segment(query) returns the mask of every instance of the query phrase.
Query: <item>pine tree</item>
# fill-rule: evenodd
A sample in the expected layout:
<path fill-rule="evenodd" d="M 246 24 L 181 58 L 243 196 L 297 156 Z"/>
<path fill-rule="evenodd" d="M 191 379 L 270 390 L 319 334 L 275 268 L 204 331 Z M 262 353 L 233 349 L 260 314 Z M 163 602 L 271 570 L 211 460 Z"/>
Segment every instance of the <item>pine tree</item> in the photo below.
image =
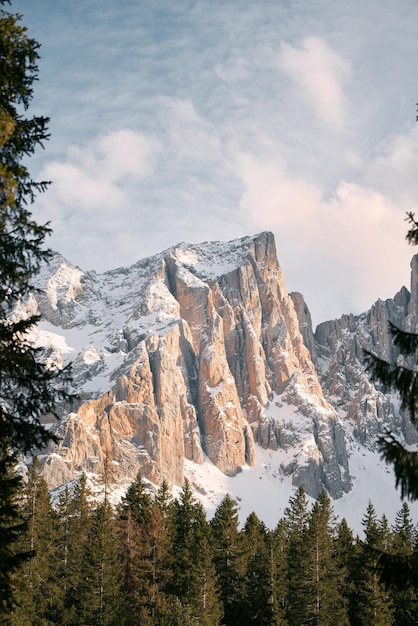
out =
<path fill-rule="evenodd" d="M 56 606 L 55 619 L 55 624 L 69 624 L 66 603 L 70 588 L 74 585 L 72 564 L 70 556 L 71 554 L 71 517 L 72 513 L 71 508 L 71 495 L 69 487 L 67 485 L 61 494 L 60 494 L 57 507 L 58 526 L 57 547 L 58 566 L 55 574 L 57 583 L 61 591 L 61 602 Z"/>
<path fill-rule="evenodd" d="M 127 625 L 140 623 L 144 626 L 151 624 L 156 607 L 161 599 L 160 595 L 169 578 L 169 574 L 165 563 L 169 550 L 168 529 L 161 509 L 146 491 L 144 483 L 139 473 L 136 479 L 129 488 L 119 507 L 117 528 L 122 562 L 123 588 L 129 610 L 128 614 Z M 165 495 L 165 486 L 163 490 Z"/>
<path fill-rule="evenodd" d="M 60 604 L 56 603 L 53 624 L 65 626 L 72 626 L 77 623 L 80 587 L 84 578 L 85 559 L 90 522 L 91 508 L 87 501 L 88 490 L 85 475 L 82 475 L 75 487 L 72 495 L 68 485 L 59 496 L 56 512 L 58 519 L 58 534 L 56 543 L 57 557 L 57 565 L 55 573 L 55 577 L 60 590 Z"/>
<path fill-rule="evenodd" d="M 395 361 L 391 362 L 385 360 L 378 355 L 365 351 L 365 358 L 366 366 L 372 379 L 380 384 L 383 392 L 395 391 L 400 399 L 401 408 L 409 417 L 413 425 L 418 429 L 417 417 L 418 403 L 418 334 L 399 327 L 389 321 L 389 331 L 392 336 L 394 345 L 399 353 Z M 393 465 L 396 482 L 396 486 L 400 488 L 402 498 L 407 498 L 413 501 L 418 499 L 418 452 L 410 450 L 397 439 L 391 432 L 387 432 L 385 436 L 380 438 L 379 443 L 382 455 L 386 462 Z M 418 564 L 413 556 L 408 559 L 399 559 L 399 555 L 388 555 L 382 554 L 380 561 L 380 570 L 383 577 L 388 583 L 397 586 L 396 581 L 408 577 L 411 584 L 418 587 Z M 418 223 L 415 219 L 414 213 L 409 212 L 406 217 L 410 227 L 406 237 L 408 242 L 414 245 L 418 245 Z"/>
<path fill-rule="evenodd" d="M 89 534 L 84 567 L 84 577 L 81 582 L 80 599 L 80 608 L 78 620 L 73 624 L 96 626 L 122 626 L 124 622 L 124 612 L 120 610 L 124 603 L 121 588 L 121 570 L 117 547 L 117 542 L 114 521 L 114 514 L 111 506 L 106 499 L 93 513 L 91 526 Z"/>
<path fill-rule="evenodd" d="M 386 552 L 389 550 L 392 542 L 392 534 L 388 520 L 386 514 L 383 514 L 378 524 L 380 532 L 380 538 L 382 550 Z"/>
<path fill-rule="evenodd" d="M 18 572 L 19 568 L 33 556 L 33 552 L 28 548 L 23 547 L 20 540 L 23 534 L 27 532 L 27 523 L 24 518 L 21 503 L 22 498 L 23 482 L 16 470 L 17 462 L 16 455 L 0 449 L 0 565 L 0 616 L 11 611 L 13 604 L 14 575 Z"/>
<path fill-rule="evenodd" d="M 392 604 L 392 599 L 385 585 L 380 578 L 378 570 L 378 563 L 379 555 L 388 539 L 386 535 L 387 531 L 377 520 L 376 512 L 371 502 L 369 502 L 366 513 L 363 519 L 363 524 L 365 539 L 361 545 L 360 561 L 355 618 L 355 624 L 362 626 L 389 626 L 394 624 Z"/>
<path fill-rule="evenodd" d="M 272 555 L 274 559 L 273 580 L 273 594 L 275 609 L 275 618 L 277 626 L 287 626 L 286 614 L 289 590 L 288 575 L 288 541 L 284 519 L 280 519 L 271 537 L 271 542 Z"/>
<path fill-rule="evenodd" d="M 409 566 L 415 561 L 414 554 L 414 546 L 416 542 L 416 531 L 411 519 L 409 506 L 405 501 L 396 516 L 392 535 L 391 554 L 400 566 L 395 571 L 404 571 L 404 575 L 400 578 L 397 576 L 391 580 L 391 588 L 393 597 L 394 609 L 395 623 L 407 626 L 412 626 L 418 623 L 418 592 L 416 586 L 413 582 L 413 577 Z"/>
<path fill-rule="evenodd" d="M 305 535 L 305 549 L 307 553 L 307 568 L 305 572 L 305 588 L 307 604 L 305 622 L 319 626 L 333 626 L 337 623 L 341 626 L 348 625 L 347 600 L 342 596 L 341 589 L 345 582 L 345 568 L 341 567 L 337 557 L 336 546 L 336 528 L 335 519 L 329 497 L 323 491 L 318 497 L 313 507 L 310 517 L 307 531 Z"/>
<path fill-rule="evenodd" d="M 30 294 L 33 287 L 33 279 L 43 263 L 50 258 L 52 252 L 43 249 L 44 240 L 50 231 L 48 226 L 40 226 L 33 219 L 27 206 L 34 201 L 36 193 L 46 190 L 47 183 L 33 181 L 22 161 L 34 153 L 36 148 L 48 139 L 47 118 L 37 116 L 27 119 L 24 114 L 29 106 L 33 93 L 32 86 L 38 75 L 39 44 L 27 36 L 27 29 L 20 25 L 21 16 L 11 14 L 0 8 L 0 256 L 0 445 L 28 452 L 49 442 L 53 436 L 39 421 L 46 413 L 55 414 L 57 402 L 68 397 L 63 387 L 56 384 L 58 377 L 65 383 L 66 379 L 58 370 L 47 366 L 41 358 L 41 350 L 34 347 L 27 335 L 40 319 L 37 315 L 11 317 L 12 310 Z"/>
<path fill-rule="evenodd" d="M 415 528 L 411 518 L 410 509 L 407 502 L 403 502 L 401 510 L 397 512 L 393 529 L 393 537 L 392 548 L 399 554 L 404 554 L 409 557 L 412 554 L 413 548 L 415 542 L 416 534 Z"/>
<path fill-rule="evenodd" d="M 40 267 L 50 256 L 50 251 L 43 248 L 45 238 L 50 232 L 48 227 L 35 223 L 29 208 L 37 193 L 46 190 L 47 183 L 33 181 L 24 162 L 48 137 L 48 119 L 40 116 L 25 117 L 33 95 L 33 84 L 38 77 L 39 44 L 28 36 L 26 28 L 21 25 L 21 16 L 12 14 L 0 8 L 0 458 L 7 459 L 11 452 L 29 452 L 41 447 L 55 437 L 40 422 L 47 413 L 56 414 L 58 402 L 70 399 L 65 390 L 68 379 L 68 370 L 61 372 L 56 368 L 45 366 L 41 352 L 30 341 L 29 334 L 40 318 L 36 315 L 10 315 L 25 300 L 32 289 L 33 280 Z M 12 604 L 10 576 L 22 562 L 22 555 L 14 551 L 14 536 L 9 529 L 20 523 L 19 512 L 14 504 L 15 493 L 6 480 L 0 481 L 1 499 L 8 512 L 7 517 L 0 519 L 6 526 L 0 528 L 3 539 L 0 543 L 1 578 L 6 583 L 1 585 L 0 611 L 7 611 Z M 6 0 L 0 0 L 0 7 L 6 5 Z M 5 500 L 8 493 L 11 499 L 7 504 Z"/>
<path fill-rule="evenodd" d="M 356 623 L 354 618 L 355 612 L 356 590 L 356 582 L 358 579 L 359 549 L 358 542 L 355 541 L 352 530 L 349 527 L 345 518 L 343 518 L 340 523 L 337 530 L 337 536 L 335 540 L 335 544 L 336 558 L 342 573 L 342 577 L 339 588 L 342 595 L 347 601 L 347 606 L 349 622 L 352 626 Z"/>
<path fill-rule="evenodd" d="M 396 363 L 386 361 L 376 354 L 365 351 L 365 359 L 366 365 L 372 379 L 379 382 L 383 392 L 395 391 L 400 397 L 402 410 L 407 412 L 413 424 L 417 427 L 418 393 L 418 334 L 401 329 L 390 321 L 389 328 L 394 344 L 398 349 L 400 353 Z M 396 439 L 392 433 L 388 433 L 379 440 L 383 458 L 394 467 L 396 486 L 400 488 L 402 498 L 418 499 L 418 453 L 408 449 Z M 407 213 L 407 219 L 411 227 L 407 234 L 407 240 L 414 245 L 418 245 L 418 223 L 415 219 L 413 213 Z"/>
<path fill-rule="evenodd" d="M 156 610 L 165 600 L 165 590 L 170 581 L 172 574 L 170 559 L 170 551 L 172 547 L 169 531 L 168 517 L 164 513 L 157 499 L 152 503 L 151 516 L 148 534 L 150 543 L 151 573 L 150 596 L 149 602 L 150 610 L 150 614 L 154 617 Z"/>
<path fill-rule="evenodd" d="M 92 508 L 89 500 L 91 493 L 87 483 L 87 476 L 83 473 L 76 484 L 73 493 L 68 503 L 68 491 L 66 490 L 60 500 L 58 507 L 58 515 L 61 526 L 61 533 L 58 545 L 60 560 L 60 568 L 57 573 L 61 576 L 62 585 L 64 592 L 64 603 L 58 623 L 67 626 L 74 626 L 83 622 L 80 616 L 80 606 L 85 579 L 86 557 L 91 532 L 92 514 Z"/>
<path fill-rule="evenodd" d="M 171 562 L 172 576 L 167 586 L 168 593 L 177 596 L 183 605 L 191 607 L 199 623 L 208 626 L 217 626 L 220 622 L 221 613 L 219 601 L 215 591 L 216 575 L 212 560 L 213 556 L 210 547 L 209 528 L 203 507 L 195 498 L 189 483 L 186 479 L 179 499 L 173 503 L 171 530 L 172 547 L 171 552 Z"/>
<path fill-rule="evenodd" d="M 24 548 L 33 552 L 34 556 L 22 568 L 16 581 L 16 585 L 18 592 L 19 606 L 13 610 L 11 623 L 15 626 L 22 626 L 27 623 L 35 626 L 55 623 L 54 616 L 57 605 L 61 604 L 62 590 L 55 576 L 58 565 L 57 552 L 58 521 L 52 506 L 47 484 L 39 472 L 39 462 L 36 456 L 30 469 L 27 486 L 25 490 L 25 502 L 23 510 L 28 522 L 27 533 L 21 538 Z"/>
<path fill-rule="evenodd" d="M 220 626 L 223 615 L 223 608 L 217 592 L 218 589 L 216 569 L 213 561 L 213 548 L 210 533 L 208 527 L 208 532 L 205 533 L 200 542 L 200 558 L 197 564 L 201 587 L 201 592 L 199 600 L 200 606 L 198 613 L 199 624 L 203 626 Z"/>
<path fill-rule="evenodd" d="M 147 532 L 145 528 L 137 523 L 133 513 L 129 507 L 119 513 L 116 527 L 119 547 L 119 553 L 121 560 L 122 586 L 127 605 L 127 626 L 140 623 L 144 626 L 151 624 L 151 619 L 148 613 L 148 605 L 151 570 L 150 553 L 147 542 Z"/>
<path fill-rule="evenodd" d="M 273 532 L 268 532 L 264 525 L 253 512 L 247 519 L 243 531 L 246 561 L 243 613 L 242 623 L 257 626 L 277 626 L 283 623 L 283 613 L 280 609 L 279 598 L 277 594 L 277 576 L 275 546 L 275 538 Z"/>
<path fill-rule="evenodd" d="M 154 502 L 160 510 L 162 515 L 165 520 L 168 520 L 170 514 L 172 499 L 172 494 L 170 490 L 169 486 L 166 480 L 163 480 L 154 498 Z"/>
<path fill-rule="evenodd" d="M 218 579 L 218 589 L 224 612 L 224 623 L 228 626 L 239 626 L 241 622 L 241 609 L 243 597 L 243 576 L 244 572 L 242 540 L 239 531 L 238 510 L 235 502 L 228 493 L 218 506 L 210 523 L 211 528 L 214 554 L 214 562 Z"/>
<path fill-rule="evenodd" d="M 288 545 L 288 571 L 289 583 L 288 598 L 286 610 L 287 618 L 289 626 L 298 626 L 303 623 L 308 609 L 307 582 L 306 575 L 308 567 L 307 553 L 305 549 L 305 543 L 309 520 L 309 514 L 307 498 L 303 487 L 299 487 L 297 493 L 289 499 L 289 503 L 284 512 L 284 522 Z"/>
<path fill-rule="evenodd" d="M 138 473 L 136 479 L 132 482 L 127 491 L 120 504 L 120 515 L 122 518 L 129 512 L 138 526 L 146 527 L 149 522 L 151 514 L 151 506 L 152 502 L 150 494 L 146 490 L 144 482 L 140 473 Z"/>

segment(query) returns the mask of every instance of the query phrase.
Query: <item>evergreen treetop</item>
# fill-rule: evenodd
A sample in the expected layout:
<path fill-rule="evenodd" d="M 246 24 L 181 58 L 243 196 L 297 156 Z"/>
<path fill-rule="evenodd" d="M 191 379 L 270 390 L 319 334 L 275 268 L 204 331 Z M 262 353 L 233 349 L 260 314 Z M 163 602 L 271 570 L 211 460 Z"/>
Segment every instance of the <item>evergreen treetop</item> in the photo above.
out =
<path fill-rule="evenodd" d="M 69 379 L 69 371 L 46 366 L 42 359 L 41 349 L 35 348 L 30 339 L 29 333 L 40 319 L 38 315 L 12 315 L 17 304 L 22 303 L 33 289 L 33 280 L 40 268 L 51 257 L 51 252 L 44 248 L 44 241 L 50 230 L 48 225 L 40 225 L 34 220 L 29 207 L 34 201 L 37 193 L 45 191 L 48 183 L 34 181 L 23 161 L 48 139 L 48 118 L 40 116 L 27 117 L 26 113 L 33 96 L 33 84 L 38 78 L 39 44 L 27 35 L 27 29 L 21 25 L 21 16 L 12 14 L 0 8 L 0 444 L 26 453 L 42 446 L 55 437 L 41 425 L 41 418 L 48 414 L 56 414 L 57 403 L 71 399 L 66 390 Z"/>

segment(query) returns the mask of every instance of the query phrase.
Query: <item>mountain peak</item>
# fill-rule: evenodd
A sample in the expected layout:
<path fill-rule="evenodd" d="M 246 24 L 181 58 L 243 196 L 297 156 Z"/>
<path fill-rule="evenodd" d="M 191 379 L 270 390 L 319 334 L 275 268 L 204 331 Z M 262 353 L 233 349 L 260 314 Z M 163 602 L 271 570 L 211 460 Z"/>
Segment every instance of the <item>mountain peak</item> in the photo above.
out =
<path fill-rule="evenodd" d="M 105 458 L 111 456 L 115 485 L 131 481 L 139 472 L 155 485 L 164 479 L 181 486 L 185 476 L 197 476 L 203 466 L 212 465 L 226 478 L 251 470 L 264 453 L 272 460 L 265 468 L 267 479 L 280 490 L 283 482 L 300 485 L 314 498 L 325 488 L 333 498 L 342 499 L 356 484 L 356 476 L 352 470 L 357 448 L 373 455 L 375 438 L 387 425 L 411 441 L 414 433 L 392 399 L 378 392 L 368 380 L 360 357 L 365 346 L 387 357 L 397 357 L 387 331 L 387 321 L 414 320 L 408 290 L 402 290 L 393 300 L 376 303 L 369 313 L 326 322 L 313 333 L 309 310 L 301 294 L 287 295 L 272 233 L 266 232 L 225 242 L 181 243 L 126 268 L 119 268 L 100 274 L 79 270 L 57 254 L 37 280 L 40 289 L 33 297 L 43 317 L 36 340 L 57 363 L 73 362 L 75 388 L 80 398 L 79 405 L 56 428 L 62 442 L 44 455 L 44 474 L 52 488 L 58 488 L 84 471 L 95 477 L 103 473 Z"/>

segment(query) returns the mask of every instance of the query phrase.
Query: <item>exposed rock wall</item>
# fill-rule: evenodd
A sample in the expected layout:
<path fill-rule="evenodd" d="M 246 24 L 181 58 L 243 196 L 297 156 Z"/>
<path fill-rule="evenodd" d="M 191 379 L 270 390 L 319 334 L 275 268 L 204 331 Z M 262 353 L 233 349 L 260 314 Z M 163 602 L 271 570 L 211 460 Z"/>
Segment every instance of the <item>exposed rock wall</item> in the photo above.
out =
<path fill-rule="evenodd" d="M 82 272 L 57 256 L 38 281 L 45 293 L 35 296 L 38 309 L 45 317 L 43 341 L 50 357 L 58 362 L 71 358 L 74 364 L 74 378 L 81 400 L 77 410 L 58 426 L 63 441 L 45 456 L 45 476 L 53 487 L 68 481 L 82 470 L 103 473 L 106 456 L 111 459 L 114 480 L 131 479 L 138 471 L 157 484 L 163 479 L 182 485 L 184 458 L 201 464 L 207 458 L 226 474 L 233 475 L 254 462 L 256 445 L 285 452 L 282 473 L 291 474 L 295 485 L 303 484 L 313 497 L 325 487 L 334 498 L 351 488 L 343 425 L 337 413 L 324 396 L 314 363 L 313 340 L 309 312 L 299 296 L 287 294 L 271 233 L 264 233 L 223 244 L 211 243 L 194 246 L 183 244 L 131 266 L 100 275 Z M 327 344 L 330 332 L 324 327 L 321 337 Z"/>
<path fill-rule="evenodd" d="M 412 260 L 411 294 L 404 286 L 393 298 L 384 301 L 378 300 L 369 311 L 359 316 L 345 315 L 339 319 L 323 323 L 318 326 L 314 335 L 315 347 L 309 344 L 316 360 L 317 368 L 324 394 L 344 419 L 346 425 L 353 428 L 353 435 L 358 442 L 370 449 L 376 449 L 379 436 L 390 430 L 407 443 L 417 442 L 417 435 L 408 418 L 400 411 L 398 398 L 393 394 L 383 394 L 371 381 L 365 369 L 364 360 L 364 350 L 369 351 L 390 362 L 395 363 L 399 357 L 399 351 L 393 344 L 389 329 L 389 322 L 407 330 L 416 330 L 417 292 L 416 286 L 417 282 L 418 256 Z"/>

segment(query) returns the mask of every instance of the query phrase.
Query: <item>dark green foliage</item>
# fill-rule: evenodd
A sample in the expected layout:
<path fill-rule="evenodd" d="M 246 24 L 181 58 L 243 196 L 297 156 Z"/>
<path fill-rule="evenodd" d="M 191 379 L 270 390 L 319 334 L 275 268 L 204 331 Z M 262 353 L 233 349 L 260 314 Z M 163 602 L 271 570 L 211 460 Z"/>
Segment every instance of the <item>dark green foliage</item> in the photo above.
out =
<path fill-rule="evenodd" d="M 138 474 L 136 479 L 129 487 L 126 494 L 122 499 L 119 509 L 121 519 L 123 519 L 129 515 L 132 517 L 137 526 L 144 527 L 149 523 L 151 515 L 151 497 L 146 491 L 145 485 L 140 474 Z"/>
<path fill-rule="evenodd" d="M 11 451 L 28 453 L 42 447 L 54 437 L 40 422 L 46 414 L 56 415 L 58 403 L 71 400 L 66 390 L 69 379 L 69 370 L 60 371 L 56 368 L 46 366 L 42 358 L 42 350 L 34 347 L 29 338 L 29 333 L 39 320 L 39 316 L 22 313 L 11 316 L 16 307 L 24 302 L 33 288 L 33 280 L 40 268 L 50 257 L 50 251 L 43 248 L 45 238 L 50 232 L 48 225 L 38 225 L 29 209 L 37 193 L 46 190 L 47 182 L 34 182 L 23 162 L 48 138 L 48 119 L 41 116 L 27 117 L 26 113 L 32 99 L 34 83 L 38 77 L 39 44 L 28 36 L 26 28 L 21 25 L 21 17 L 0 8 L 0 455 L 3 463 Z M 10 467 L 7 467 L 0 483 L 0 500 L 5 513 L 0 516 L 0 530 L 2 549 L 0 597 L 0 614 L 13 604 L 11 593 L 10 577 L 22 562 L 22 553 L 14 550 L 14 538 L 12 529 L 21 523 L 20 516 L 15 504 L 17 482 L 8 483 Z M 0 1 L 1 8 L 7 3 Z"/>
<path fill-rule="evenodd" d="M 32 550 L 21 547 L 19 540 L 28 527 L 23 515 L 21 503 L 22 479 L 16 472 L 17 460 L 16 455 L 0 448 L 0 565 L 0 614 L 8 612 L 12 609 L 13 587 L 13 576 L 26 561 L 33 555 Z"/>
<path fill-rule="evenodd" d="M 210 523 L 212 531 L 213 557 L 218 579 L 218 589 L 224 612 L 224 621 L 227 626 L 239 625 L 241 618 L 243 587 L 243 575 L 244 569 L 242 540 L 239 533 L 237 505 L 233 499 L 227 494 L 218 506 Z"/>
<path fill-rule="evenodd" d="M 198 623 L 204 626 L 220 626 L 223 613 L 223 609 L 217 593 L 217 579 L 216 570 L 213 561 L 213 551 L 210 538 L 210 533 L 206 532 L 200 543 L 200 557 L 197 569 L 200 579 L 201 591 L 198 600 L 198 609 L 193 605 L 196 617 L 198 617 Z"/>
<path fill-rule="evenodd" d="M 52 507 L 47 485 L 44 479 L 39 475 L 39 463 L 36 457 L 29 472 L 28 482 L 25 491 L 25 500 L 23 511 L 27 519 L 27 532 L 22 538 L 22 549 L 34 551 L 34 556 L 21 569 L 15 580 L 19 594 L 20 604 L 13 610 L 11 622 L 13 626 L 20 626 L 27 623 L 35 625 L 54 624 L 54 606 L 60 602 L 62 591 L 55 577 L 58 561 L 58 522 L 57 517 Z"/>
<path fill-rule="evenodd" d="M 167 521 L 163 513 L 166 490 L 165 485 L 159 493 L 159 500 L 152 501 L 151 496 L 145 490 L 145 486 L 139 474 L 137 478 L 131 486 L 122 501 L 119 510 L 117 525 L 119 548 L 121 558 L 123 589 L 127 607 L 127 626 L 140 623 L 144 626 L 151 624 L 159 604 L 164 603 L 162 593 L 170 578 L 170 573 L 167 563 L 170 546 L 169 542 Z"/>
<path fill-rule="evenodd" d="M 384 392 L 395 391 L 399 395 L 402 409 L 408 413 L 413 424 L 417 426 L 416 421 L 418 405 L 418 334 L 409 332 L 390 323 L 389 328 L 394 344 L 398 349 L 402 358 L 401 362 L 391 363 L 370 352 L 365 351 L 365 363 L 372 379 L 378 382 Z M 400 488 L 402 498 L 418 499 L 418 453 L 408 450 L 390 433 L 379 440 L 383 458 L 394 467 L 396 486 Z M 415 220 L 413 213 L 407 213 L 407 221 L 412 225 L 407 234 L 407 240 L 415 246 L 418 242 L 418 224 Z"/>
<path fill-rule="evenodd" d="M 418 499 L 418 453 L 409 451 L 391 434 L 387 434 L 385 438 L 381 440 L 381 444 L 385 460 L 393 465 L 396 479 L 396 486 L 400 488 L 402 498 L 407 497 L 413 500 Z"/>
<path fill-rule="evenodd" d="M 393 549 L 400 554 L 404 554 L 408 556 L 412 554 L 413 548 L 415 542 L 416 534 L 415 528 L 410 516 L 410 509 L 408 503 L 404 502 L 400 511 L 397 513 L 393 530 Z"/>
<path fill-rule="evenodd" d="M 153 624 L 156 626 L 198 626 L 199 622 L 195 615 L 195 613 L 190 606 L 182 604 L 176 596 L 170 596 L 165 599 L 156 612 Z"/>
<path fill-rule="evenodd" d="M 308 528 L 309 516 L 308 503 L 304 489 L 301 486 L 294 497 L 290 497 L 289 504 L 284 513 L 284 519 L 286 534 L 288 545 L 288 569 L 289 583 L 288 596 L 286 606 L 286 612 L 289 625 L 303 624 L 303 621 L 307 613 L 306 574 L 308 568 L 307 555 L 305 548 L 305 539 Z"/>
<path fill-rule="evenodd" d="M 401 509 L 397 514 L 392 533 L 392 541 L 389 550 L 388 567 L 385 568 L 385 582 L 390 584 L 394 608 L 394 623 L 410 626 L 418 624 L 418 596 L 414 572 L 418 571 L 414 548 L 416 541 L 416 532 L 410 516 L 410 512 L 408 504 L 404 502 Z M 397 567 L 393 567 L 393 561 L 396 561 Z M 397 572 L 401 572 L 400 577 Z"/>
<path fill-rule="evenodd" d="M 273 590 L 272 601 L 275 621 L 273 623 L 279 626 L 286 626 L 287 622 L 286 615 L 289 588 L 288 563 L 288 542 L 286 532 L 285 521 L 281 519 L 273 533 L 269 533 L 269 542 L 271 553 L 273 559 L 272 566 Z"/>
<path fill-rule="evenodd" d="M 374 506 L 369 503 L 363 523 L 365 539 L 361 544 L 361 551 L 359 557 L 359 573 L 357 583 L 357 597 L 354 623 L 363 626 L 389 626 L 394 623 L 392 601 L 390 593 L 379 575 L 378 566 L 379 555 L 383 550 L 389 539 L 386 524 L 378 523 Z"/>
<path fill-rule="evenodd" d="M 223 499 L 209 523 L 187 480 L 178 499 L 171 501 L 166 483 L 154 496 L 148 492 L 139 475 L 115 512 L 107 502 L 91 507 L 85 474 L 81 476 L 72 493 L 68 487 L 61 494 L 54 511 L 36 461 L 30 473 L 23 510 L 28 516 L 16 549 L 25 553 L 32 545 L 38 556 L 24 564 L 14 582 L 19 605 L 0 619 L 1 626 L 155 626 L 159 625 L 204 626 L 290 626 L 294 625 L 387 626 L 391 624 L 412 625 L 417 623 L 417 593 L 413 583 L 411 563 L 418 563 L 417 537 L 407 504 L 399 511 L 392 529 L 384 516 L 378 521 L 373 505 L 369 504 L 363 521 L 364 540 L 355 539 L 345 520 L 337 525 L 328 496 L 323 492 L 311 508 L 302 488 L 297 491 L 274 531 L 268 530 L 253 512 L 239 530 L 237 506 L 229 495 Z M 405 577 L 388 585 L 380 576 L 382 554 L 402 560 L 408 569 Z"/>
<path fill-rule="evenodd" d="M 0 441 L 25 452 L 41 447 L 51 439 L 51 434 L 41 425 L 40 420 L 46 413 L 55 414 L 57 402 L 68 399 L 63 387 L 56 384 L 58 376 L 65 383 L 67 374 L 45 366 L 39 350 L 32 345 L 27 334 L 40 319 L 37 315 L 9 318 L 16 305 L 27 297 L 32 289 L 32 282 L 42 263 L 48 260 L 51 252 L 43 249 L 44 241 L 49 232 L 49 227 L 38 225 L 33 219 L 28 207 L 33 201 L 37 192 L 46 190 L 46 182 L 35 183 L 21 160 L 34 153 L 36 148 L 48 139 L 47 118 L 39 117 L 26 118 L 25 113 L 32 98 L 32 86 L 38 75 L 37 65 L 39 44 L 28 36 L 26 29 L 20 23 L 20 17 L 0 9 L 0 236 Z"/>
<path fill-rule="evenodd" d="M 221 611 L 215 588 L 216 582 L 216 575 L 213 563 L 213 555 L 210 545 L 210 531 L 203 507 L 194 497 L 190 484 L 186 479 L 179 499 L 174 502 L 172 506 L 171 533 L 171 564 L 172 576 L 167 586 L 168 594 L 177 596 L 182 603 L 192 608 L 199 623 L 208 626 L 215 626 L 220 623 Z"/>
<path fill-rule="evenodd" d="M 244 580 L 243 623 L 256 626 L 278 626 L 285 623 L 284 607 L 281 603 L 283 596 L 283 585 L 285 581 L 280 575 L 280 567 L 277 553 L 280 549 L 280 539 L 284 539 L 284 534 L 280 536 L 268 531 L 253 512 L 247 519 L 243 531 L 243 538 L 245 549 L 245 560 L 246 564 Z"/>
<path fill-rule="evenodd" d="M 354 625 L 355 621 L 354 619 L 356 596 L 356 582 L 358 578 L 359 552 L 359 547 L 353 536 L 353 534 L 347 523 L 345 517 L 338 526 L 335 541 L 335 556 L 342 575 L 340 581 L 339 590 L 345 600 L 346 598 L 349 623 Z"/>
<path fill-rule="evenodd" d="M 305 600 L 305 623 L 327 626 L 333 626 L 337 623 L 341 626 L 348 625 L 347 600 L 343 597 L 341 590 L 345 583 L 345 570 L 338 558 L 336 547 L 336 526 L 330 500 L 326 493 L 322 492 L 313 506 L 304 538 L 303 555 L 305 566 L 304 572 L 305 576 L 304 584 Z"/>
<path fill-rule="evenodd" d="M 395 391 L 400 398 L 402 410 L 407 412 L 414 426 L 418 428 L 417 420 L 418 398 L 418 334 L 409 332 L 390 323 L 389 328 L 394 344 L 399 352 L 399 356 L 395 362 L 388 362 L 376 355 L 366 352 L 365 359 L 367 367 L 372 379 L 379 382 L 384 392 Z M 402 498 L 418 499 L 418 452 L 409 450 L 389 432 L 379 440 L 381 452 L 386 462 L 393 465 L 396 482 L 396 486 L 400 488 Z M 395 550 L 390 554 L 382 553 L 379 564 L 380 572 L 386 582 L 392 586 L 397 587 L 396 581 L 404 580 L 404 587 L 413 586 L 418 589 L 417 578 L 418 567 L 413 554 L 400 553 Z M 411 244 L 418 245 L 418 226 L 413 213 L 407 213 L 407 220 L 411 226 L 407 234 L 407 239 Z"/>
<path fill-rule="evenodd" d="M 127 511 L 126 517 L 117 519 L 117 532 L 121 565 L 121 574 L 122 586 L 126 599 L 127 617 L 127 626 L 140 623 L 146 626 L 150 625 L 149 607 L 151 564 L 149 558 L 149 551 L 146 542 L 147 536 L 143 529 L 137 525 L 131 513 Z"/>
<path fill-rule="evenodd" d="M 71 495 L 68 489 L 64 491 L 59 500 L 57 511 L 60 524 L 60 529 L 58 543 L 58 551 L 59 563 L 56 575 L 63 592 L 63 601 L 61 606 L 57 608 L 56 623 L 71 626 L 78 623 L 79 609 L 79 595 L 84 583 L 87 545 L 88 546 L 92 512 L 88 499 L 90 495 L 85 474 L 82 474 Z"/>
<path fill-rule="evenodd" d="M 80 599 L 80 620 L 75 624 L 88 624 L 92 626 L 122 626 L 124 622 L 124 617 L 120 610 L 124 602 L 121 590 L 121 570 L 118 552 L 113 510 L 108 502 L 104 501 L 93 513 L 84 562 L 84 576 L 81 582 Z"/>

